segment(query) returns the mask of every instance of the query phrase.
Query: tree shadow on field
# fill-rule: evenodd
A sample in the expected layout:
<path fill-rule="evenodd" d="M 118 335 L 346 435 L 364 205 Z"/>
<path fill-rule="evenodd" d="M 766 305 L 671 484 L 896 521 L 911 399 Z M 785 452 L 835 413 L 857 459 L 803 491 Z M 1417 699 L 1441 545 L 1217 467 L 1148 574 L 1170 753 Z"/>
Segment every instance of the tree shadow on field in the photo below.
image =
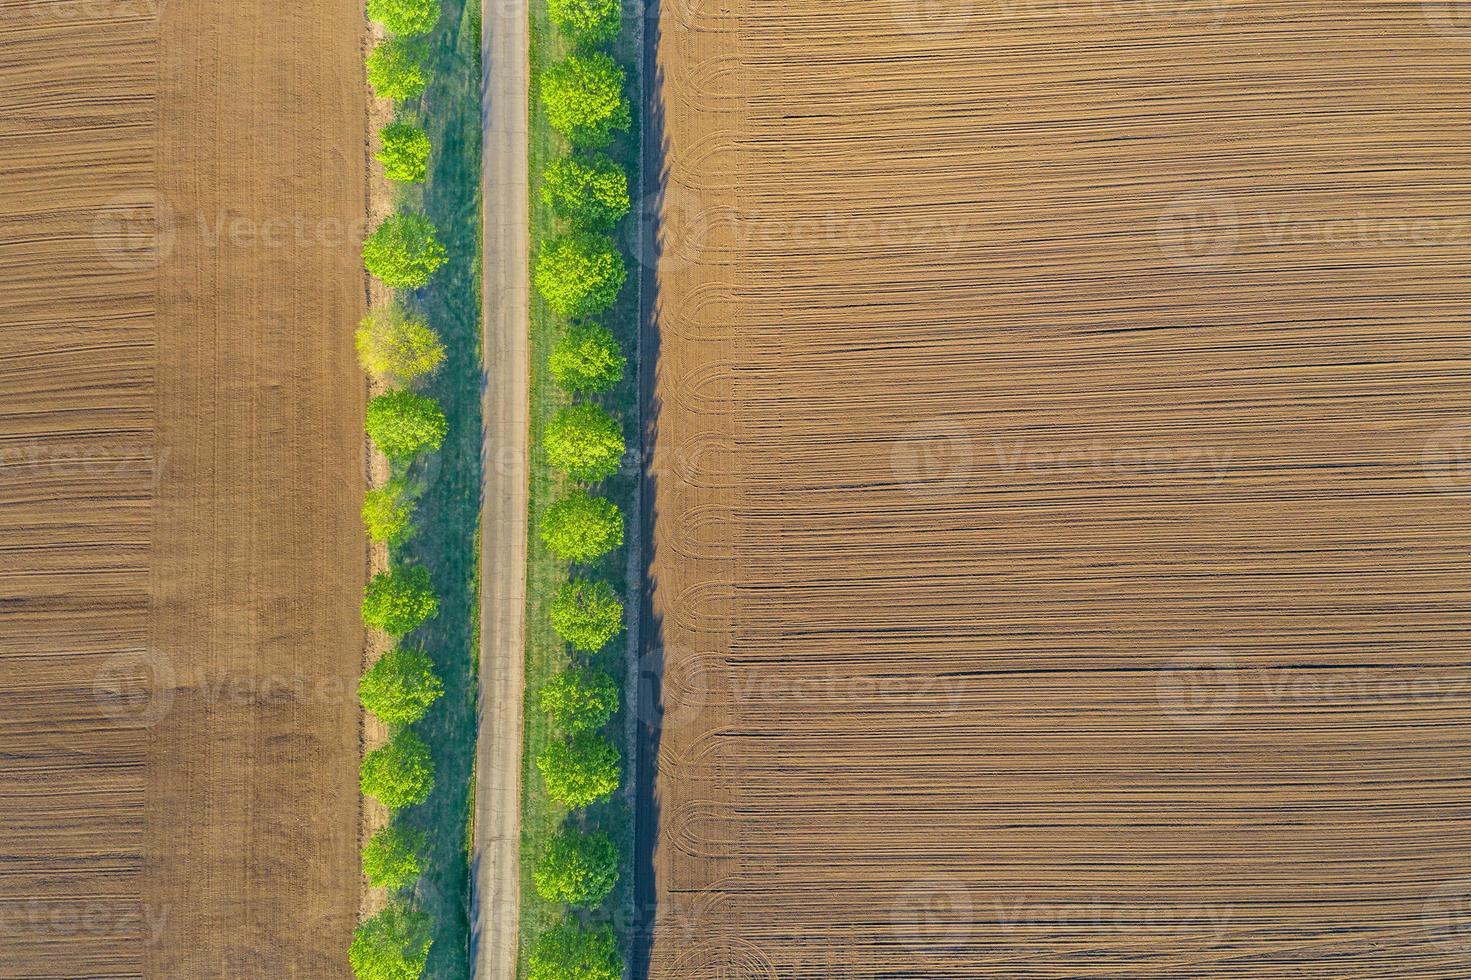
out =
<path fill-rule="evenodd" d="M 401 105 L 397 116 L 417 122 L 427 130 L 433 146 L 427 183 L 402 192 L 402 205 L 423 210 L 435 226 L 450 258 L 428 285 L 410 298 L 444 339 L 447 359 L 422 390 L 441 404 L 450 425 L 441 451 L 416 462 L 410 472 L 423 487 L 417 510 L 418 533 L 404 549 L 403 558 L 429 569 L 440 603 L 439 615 L 407 640 L 424 647 L 444 682 L 446 692 L 416 729 L 431 747 L 436 769 L 436 787 L 425 804 L 405 810 L 397 819 L 426 834 L 425 872 L 415 888 L 415 903 L 433 916 L 433 943 L 425 975 L 440 980 L 468 980 L 471 786 L 476 740 L 478 638 L 478 561 L 476 536 L 482 495 L 482 392 L 479 180 L 481 155 L 477 0 L 444 0 L 442 18 L 429 39 L 429 86 L 417 104 Z"/>

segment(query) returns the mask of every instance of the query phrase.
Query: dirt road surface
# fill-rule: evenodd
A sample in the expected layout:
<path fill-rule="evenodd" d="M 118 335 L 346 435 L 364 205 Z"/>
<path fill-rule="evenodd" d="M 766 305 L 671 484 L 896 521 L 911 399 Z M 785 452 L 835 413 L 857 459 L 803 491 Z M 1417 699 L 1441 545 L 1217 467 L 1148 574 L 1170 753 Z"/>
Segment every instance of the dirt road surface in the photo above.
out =
<path fill-rule="evenodd" d="M 529 41 L 526 3 L 485 3 L 483 8 L 484 229 L 486 391 L 485 396 L 485 489 L 482 509 L 480 719 L 477 754 L 472 958 L 475 976 L 489 980 L 515 980 L 517 965 L 520 879 L 520 793 L 525 636 L 529 381 L 528 260 L 528 125 Z"/>

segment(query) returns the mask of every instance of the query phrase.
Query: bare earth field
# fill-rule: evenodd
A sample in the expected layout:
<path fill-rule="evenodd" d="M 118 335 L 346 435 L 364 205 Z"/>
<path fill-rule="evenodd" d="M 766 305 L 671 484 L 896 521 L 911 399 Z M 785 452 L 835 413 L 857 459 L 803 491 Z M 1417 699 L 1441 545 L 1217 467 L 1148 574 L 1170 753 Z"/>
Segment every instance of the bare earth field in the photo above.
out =
<path fill-rule="evenodd" d="M 1465 978 L 1471 959 L 1471 523 L 1471 277 L 1471 26 L 1434 2 L 923 3 L 918 0 L 663 0 L 651 45 L 652 174 L 663 174 L 648 335 L 650 654 L 647 729 L 640 889 L 654 928 L 634 974 L 665 978 L 1159 977 Z"/>
<path fill-rule="evenodd" d="M 8 176 L 0 208 L 0 552 L 0 976 L 14 978 L 323 978 L 348 976 L 344 953 L 361 899 L 357 865 L 359 717 L 353 689 L 364 646 L 356 611 L 367 555 L 356 515 L 363 485 L 362 384 L 349 339 L 365 301 L 356 248 L 364 213 L 364 121 L 358 3 L 198 0 L 0 0 L 0 167 Z"/>

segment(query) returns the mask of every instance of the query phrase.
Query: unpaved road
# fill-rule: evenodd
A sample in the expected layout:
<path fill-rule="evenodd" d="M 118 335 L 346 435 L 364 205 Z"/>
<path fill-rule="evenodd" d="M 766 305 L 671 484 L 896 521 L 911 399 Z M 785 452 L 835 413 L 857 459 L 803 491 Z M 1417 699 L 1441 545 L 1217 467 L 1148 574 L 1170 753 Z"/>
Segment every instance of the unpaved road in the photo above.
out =
<path fill-rule="evenodd" d="M 516 974 L 519 906 L 520 787 L 525 641 L 529 347 L 528 294 L 528 132 L 529 39 L 526 0 L 498 3 L 485 0 L 483 7 L 483 110 L 484 344 L 487 378 L 483 411 L 485 435 L 481 570 L 482 606 L 480 720 L 477 754 L 471 955 L 475 977 L 485 980 L 513 980 Z"/>

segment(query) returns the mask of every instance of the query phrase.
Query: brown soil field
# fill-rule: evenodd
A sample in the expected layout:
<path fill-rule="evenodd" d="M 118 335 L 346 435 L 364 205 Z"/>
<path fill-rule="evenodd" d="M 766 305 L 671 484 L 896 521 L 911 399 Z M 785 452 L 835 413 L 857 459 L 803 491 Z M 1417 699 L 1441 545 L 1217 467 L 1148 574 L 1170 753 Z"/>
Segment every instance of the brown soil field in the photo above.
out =
<path fill-rule="evenodd" d="M 663 0 L 650 44 L 650 174 L 657 184 L 646 341 L 649 691 L 640 824 L 643 897 L 652 929 L 635 974 L 660 978 L 1464 978 L 1471 967 L 1471 383 L 1471 24 L 1434 1 L 1168 0 L 990 4 L 909 0 Z"/>
<path fill-rule="evenodd" d="M 84 978 L 324 978 L 349 976 L 344 953 L 359 907 L 357 769 L 361 731 L 353 684 L 363 659 L 363 634 L 355 612 L 368 556 L 356 514 L 364 484 L 363 381 L 352 356 L 351 331 L 366 302 L 357 248 L 365 213 L 365 126 L 359 3 L 251 0 L 0 0 L 0 164 L 8 179 L 0 204 L 0 550 L 0 950 L 0 977 L 57 980 Z"/>

